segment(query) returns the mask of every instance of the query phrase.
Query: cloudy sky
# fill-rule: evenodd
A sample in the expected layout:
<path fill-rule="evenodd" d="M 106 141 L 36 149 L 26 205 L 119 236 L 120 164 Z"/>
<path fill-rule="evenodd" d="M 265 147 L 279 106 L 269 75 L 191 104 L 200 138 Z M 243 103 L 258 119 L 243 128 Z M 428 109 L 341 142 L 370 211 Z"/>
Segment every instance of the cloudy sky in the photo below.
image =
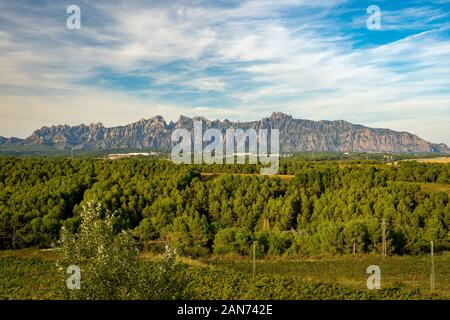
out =
<path fill-rule="evenodd" d="M 334 120 L 341 119 L 370 126 L 413 132 L 430 141 L 450 143 L 450 0 L 407 1 L 379 0 L 261 0 L 109 1 L 17 1 L 0 1 L 0 135 L 25 137 L 40 126 L 64 123 L 73 124 L 100 122 L 107 126 L 125 124 L 160 114 L 168 120 L 176 120 L 180 114 L 189 116 L 202 115 L 212 119 L 255 120 L 268 116 L 274 111 L 286 112 L 297 118 Z M 81 10 L 81 29 L 69 30 L 66 25 L 68 5 L 78 5 Z M 369 30 L 367 7 L 377 5 L 381 10 L 381 30 Z"/>

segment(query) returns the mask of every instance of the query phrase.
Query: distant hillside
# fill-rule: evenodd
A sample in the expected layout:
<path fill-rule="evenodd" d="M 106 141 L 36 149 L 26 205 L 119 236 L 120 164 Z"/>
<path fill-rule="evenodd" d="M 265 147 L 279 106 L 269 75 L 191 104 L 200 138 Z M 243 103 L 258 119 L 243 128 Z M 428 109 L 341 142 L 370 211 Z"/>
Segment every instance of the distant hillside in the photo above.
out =
<path fill-rule="evenodd" d="M 148 148 L 164 150 L 170 149 L 171 145 L 170 137 L 173 130 L 177 128 L 192 129 L 194 119 L 202 119 L 206 128 L 218 128 L 224 132 L 227 128 L 257 129 L 268 128 L 275 128 L 280 130 L 280 147 L 283 152 L 317 151 L 338 152 L 378 152 L 401 153 L 450 153 L 450 149 L 444 144 L 434 144 L 426 141 L 413 134 L 406 132 L 399 132 L 387 129 L 376 129 L 350 123 L 342 120 L 336 121 L 315 121 L 299 119 L 295 119 L 285 113 L 275 112 L 270 117 L 257 121 L 244 122 L 222 121 L 218 120 L 212 121 L 202 117 L 189 118 L 182 116 L 175 122 L 167 123 L 161 115 L 127 125 L 108 128 L 104 127 L 101 123 L 75 126 L 63 125 L 44 127 L 33 132 L 31 136 L 25 139 L 0 137 L 0 145 L 14 145 L 72 147 L 79 150 L 92 150 L 137 149 Z"/>

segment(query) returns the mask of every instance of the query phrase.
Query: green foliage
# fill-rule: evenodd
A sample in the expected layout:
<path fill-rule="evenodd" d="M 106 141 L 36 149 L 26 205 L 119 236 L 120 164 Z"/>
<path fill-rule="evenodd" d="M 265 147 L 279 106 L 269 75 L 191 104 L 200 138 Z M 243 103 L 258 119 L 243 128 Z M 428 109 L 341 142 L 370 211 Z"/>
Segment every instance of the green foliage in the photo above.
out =
<path fill-rule="evenodd" d="M 151 300 L 158 300 L 156 299 L 169 300 L 186 299 L 190 298 L 189 293 L 185 291 L 190 279 L 187 274 L 187 269 L 185 265 L 176 261 L 176 250 L 166 245 L 165 252 L 160 260 L 155 264 L 151 264 L 141 263 L 138 271 L 136 275 L 137 280 L 136 287 L 136 297 L 140 299 Z"/>
<path fill-rule="evenodd" d="M 79 234 L 73 235 L 63 228 L 61 233 L 60 248 L 60 258 L 58 262 L 61 271 L 65 273 L 68 267 L 72 265 L 78 266 L 81 270 L 81 288 L 73 290 L 67 289 L 66 293 L 69 299 L 122 299 L 132 296 L 132 287 L 133 279 L 136 273 L 138 261 L 138 251 L 129 232 L 124 231 L 115 236 L 113 232 L 112 219 L 111 215 L 103 212 L 100 204 L 88 203 L 82 212 Z M 105 215 L 103 219 L 101 214 Z"/>
<path fill-rule="evenodd" d="M 180 252 L 195 258 L 196 257 L 203 256 L 209 253 L 207 248 L 208 240 L 208 224 L 205 216 L 200 216 L 197 212 L 192 215 L 183 214 L 183 215 L 174 219 L 172 226 L 171 238 L 170 240 L 171 244 L 177 248 Z"/>
<path fill-rule="evenodd" d="M 288 251 L 298 253 L 289 249 L 294 247 L 295 235 L 289 232 L 273 231 L 259 231 L 255 233 L 255 239 L 257 242 L 257 246 L 256 248 L 258 257 L 266 255 L 281 255 L 287 253 Z"/>
<path fill-rule="evenodd" d="M 252 240 L 252 234 L 245 228 L 239 228 L 236 227 L 232 228 L 226 228 L 219 230 L 215 237 L 214 242 L 214 252 L 218 254 L 236 253 L 242 255 L 246 255 L 250 253 L 250 251 Z"/>
<path fill-rule="evenodd" d="M 365 290 L 358 290 L 347 288 L 341 285 L 315 281 L 297 282 L 294 276 L 278 275 L 257 275 L 256 277 L 240 272 L 229 270 L 203 270 L 193 270 L 191 276 L 193 280 L 189 284 L 187 290 L 194 297 L 201 300 L 212 299 L 231 300 L 240 299 L 257 300 L 255 299 L 274 300 L 304 300 L 316 299 L 320 300 L 365 299 L 416 299 L 421 297 L 419 290 L 408 291 L 397 288 L 390 288 L 374 292 L 369 292 Z"/>
<path fill-rule="evenodd" d="M 73 235 L 63 228 L 61 235 L 58 265 L 62 274 L 56 278 L 61 284 L 67 267 L 73 265 L 80 267 L 81 271 L 81 284 L 80 289 L 69 289 L 65 286 L 62 290 L 66 298 L 73 299 L 179 299 L 183 296 L 183 290 L 187 283 L 185 266 L 176 261 L 176 250 L 166 246 L 166 251 L 158 263 L 151 265 L 147 265 L 138 260 L 138 251 L 130 233 L 124 231 L 115 236 L 113 230 L 112 216 L 103 210 L 100 204 L 88 203 L 82 212 L 79 234 Z"/>
<path fill-rule="evenodd" d="M 333 254 L 342 253 L 344 250 L 343 227 L 342 224 L 330 221 L 324 221 L 318 224 L 316 232 L 310 239 L 310 243 L 311 252 L 316 254 L 321 253 L 326 253 Z"/>
<path fill-rule="evenodd" d="M 437 289 L 433 293 L 429 293 L 429 256 L 395 256 L 381 259 L 375 255 L 357 255 L 312 259 L 271 258 L 258 260 L 256 277 L 252 275 L 252 260 L 247 258 L 233 259 L 216 258 L 202 260 L 202 266 L 189 267 L 176 261 L 176 251 L 167 246 L 164 256 L 158 261 L 139 260 L 132 282 L 127 286 L 132 294 L 123 295 L 123 299 L 315 299 L 448 299 L 450 254 L 436 255 L 436 269 Z M 0 299 L 61 299 L 70 298 L 60 288 L 66 281 L 68 275 L 56 271 L 55 263 L 52 259 L 53 251 L 14 250 L 0 252 Z M 379 264 L 383 273 L 382 290 L 370 291 L 366 289 L 366 267 L 371 264 Z"/>
<path fill-rule="evenodd" d="M 400 166 L 390 166 L 368 161 L 349 161 L 341 163 L 330 161 L 311 162 L 295 159 L 283 160 L 280 166 L 281 173 L 295 174 L 295 178 L 265 177 L 249 174 L 259 172 L 259 165 L 176 165 L 166 160 L 132 159 L 109 161 L 89 159 L 32 159 L 0 158 L 0 248 L 47 247 L 58 240 L 62 226 L 71 234 L 79 232 L 82 207 L 93 201 L 100 203 L 104 210 L 115 213 L 110 217 L 114 234 L 120 234 L 124 230 L 133 230 L 134 237 L 139 241 L 168 240 L 180 254 L 194 257 L 205 256 L 212 252 L 247 255 L 253 239 L 258 241 L 258 255 L 337 254 L 353 252 L 353 245 L 357 253 L 381 252 L 381 220 L 386 219 L 388 249 L 389 253 L 410 254 L 426 252 L 429 241 L 434 240 L 437 248 L 448 246 L 450 239 L 450 201 L 446 192 L 423 192 L 419 183 L 449 183 L 450 165 L 402 162 Z M 214 176 L 201 176 L 200 171 L 224 173 Z"/>
<path fill-rule="evenodd" d="M 357 252 L 359 253 L 366 252 L 369 245 L 370 239 L 369 235 L 368 228 L 364 222 L 355 220 L 352 220 L 345 224 L 343 229 L 344 245 L 345 247 L 344 252 L 351 252 L 355 247 L 355 253 Z"/>

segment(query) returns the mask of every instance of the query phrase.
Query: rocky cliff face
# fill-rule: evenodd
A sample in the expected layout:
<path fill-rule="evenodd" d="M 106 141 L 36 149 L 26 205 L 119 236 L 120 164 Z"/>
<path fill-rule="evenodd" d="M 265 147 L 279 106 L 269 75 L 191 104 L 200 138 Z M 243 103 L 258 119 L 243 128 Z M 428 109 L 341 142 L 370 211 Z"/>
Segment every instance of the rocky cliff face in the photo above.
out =
<path fill-rule="evenodd" d="M 57 146 L 91 150 L 135 149 L 150 148 L 165 150 L 169 150 L 171 146 L 170 138 L 172 131 L 178 128 L 192 129 L 194 120 L 202 120 L 204 128 L 218 128 L 224 132 L 227 128 L 240 128 L 245 129 L 252 128 L 256 130 L 266 128 L 275 128 L 280 130 L 280 147 L 282 152 L 308 151 L 375 152 L 407 153 L 420 152 L 437 152 L 450 153 L 450 149 L 445 144 L 433 144 L 426 141 L 413 134 L 405 132 L 398 132 L 387 129 L 374 129 L 359 125 L 355 125 L 345 121 L 315 121 L 295 119 L 286 114 L 277 112 L 259 121 L 239 122 L 211 120 L 201 117 L 190 118 L 182 116 L 175 122 L 168 123 L 160 116 L 146 119 L 124 126 L 106 128 L 100 123 L 88 125 L 73 126 L 63 125 L 42 128 L 34 132 L 31 136 L 24 140 L 0 138 L 0 144 L 8 143 Z"/>

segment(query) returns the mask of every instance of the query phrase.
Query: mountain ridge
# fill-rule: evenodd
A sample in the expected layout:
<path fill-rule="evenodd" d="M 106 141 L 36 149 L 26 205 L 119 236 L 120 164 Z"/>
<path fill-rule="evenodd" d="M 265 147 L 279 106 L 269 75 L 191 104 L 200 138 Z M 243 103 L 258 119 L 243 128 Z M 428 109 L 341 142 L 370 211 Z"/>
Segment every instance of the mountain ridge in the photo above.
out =
<path fill-rule="evenodd" d="M 280 130 L 280 147 L 283 152 L 317 151 L 342 152 L 366 152 L 411 153 L 417 152 L 432 153 L 450 153 L 450 149 L 444 144 L 431 143 L 409 132 L 378 128 L 372 128 L 358 124 L 353 124 L 344 120 L 323 120 L 317 121 L 302 119 L 295 119 L 290 115 L 280 112 L 273 112 L 271 116 L 258 120 L 250 121 L 210 120 L 204 117 L 188 117 L 181 115 L 178 120 L 167 123 L 165 119 L 159 115 L 146 119 L 141 119 L 130 124 L 112 127 L 105 127 L 101 122 L 74 126 L 62 125 L 45 126 L 36 130 L 26 139 L 0 137 L 0 145 L 8 144 L 15 145 L 38 145 L 68 147 L 76 149 L 89 150 L 137 149 L 150 148 L 168 150 L 171 146 L 170 136 L 173 130 L 180 128 L 192 129 L 194 120 L 202 120 L 205 128 L 217 128 L 223 132 L 228 128 L 257 129 L 270 128 Z"/>

